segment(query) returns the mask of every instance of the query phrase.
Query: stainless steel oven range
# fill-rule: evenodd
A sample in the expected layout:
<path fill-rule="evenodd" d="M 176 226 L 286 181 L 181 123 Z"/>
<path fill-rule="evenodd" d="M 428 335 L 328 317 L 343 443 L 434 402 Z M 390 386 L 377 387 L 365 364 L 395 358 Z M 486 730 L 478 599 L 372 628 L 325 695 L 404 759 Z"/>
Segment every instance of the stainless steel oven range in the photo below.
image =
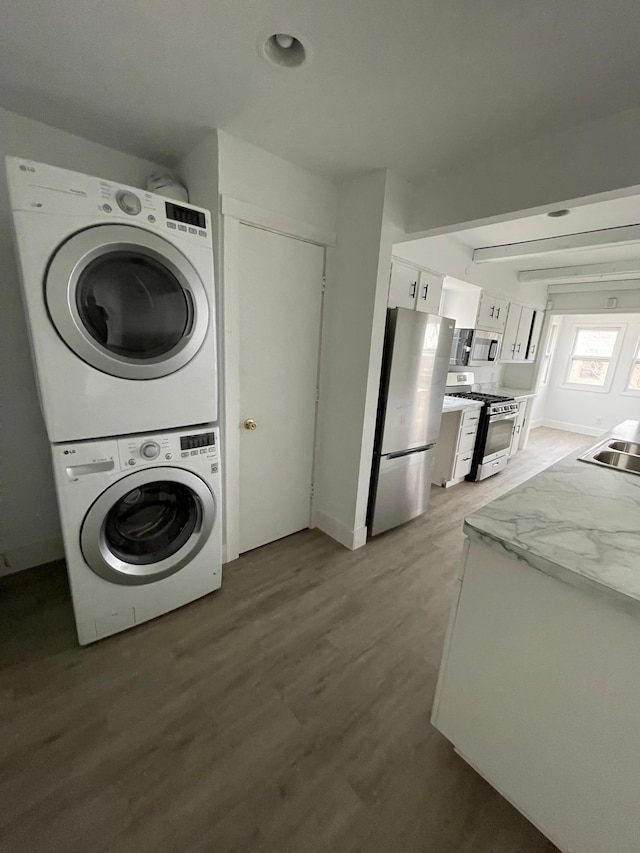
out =
<path fill-rule="evenodd" d="M 512 397 L 472 392 L 447 392 L 451 395 L 484 403 L 481 413 L 471 470 L 466 479 L 472 481 L 480 481 L 504 469 L 508 463 L 510 447 L 518 413 L 518 404 Z"/>

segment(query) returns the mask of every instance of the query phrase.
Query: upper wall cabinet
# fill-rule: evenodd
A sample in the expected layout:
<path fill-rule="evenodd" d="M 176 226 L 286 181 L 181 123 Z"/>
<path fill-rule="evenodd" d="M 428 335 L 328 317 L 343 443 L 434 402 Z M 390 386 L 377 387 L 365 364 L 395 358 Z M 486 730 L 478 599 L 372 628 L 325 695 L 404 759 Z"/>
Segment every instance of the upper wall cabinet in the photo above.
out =
<path fill-rule="evenodd" d="M 500 357 L 501 361 L 526 361 L 530 336 L 535 312 L 532 308 L 513 302 L 509 304 L 507 320 L 505 328 Z"/>
<path fill-rule="evenodd" d="M 536 358 L 544 319 L 544 311 L 538 310 L 534 312 L 534 317 L 529 344 L 526 361 L 535 361 Z"/>
<path fill-rule="evenodd" d="M 393 307 L 400 307 L 418 310 L 425 313 L 438 314 L 442 289 L 443 277 L 424 269 L 393 259 L 391 269 L 388 306 Z"/>
<path fill-rule="evenodd" d="M 496 297 L 486 291 L 483 291 L 480 300 L 476 324 L 477 328 L 500 332 L 504 331 L 506 322 L 508 307 L 508 302 L 502 298 Z"/>
<path fill-rule="evenodd" d="M 500 356 L 500 361 L 504 362 L 519 361 L 535 361 L 544 315 L 543 311 L 538 311 L 526 306 L 513 302 L 509 304 L 508 315 L 503 338 Z"/>

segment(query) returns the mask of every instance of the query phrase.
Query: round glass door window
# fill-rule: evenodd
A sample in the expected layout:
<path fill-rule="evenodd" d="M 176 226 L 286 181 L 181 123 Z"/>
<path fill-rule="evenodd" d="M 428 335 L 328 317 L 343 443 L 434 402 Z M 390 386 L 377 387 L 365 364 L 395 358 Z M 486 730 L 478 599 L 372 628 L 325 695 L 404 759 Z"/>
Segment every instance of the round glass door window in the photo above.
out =
<path fill-rule="evenodd" d="M 80 274 L 76 289 L 76 304 L 81 321 L 89 333 L 100 345 L 113 354 L 130 358 L 154 358 L 168 353 L 179 344 L 189 326 L 190 312 L 185 293 L 180 283 L 169 269 L 152 258 L 130 252 L 112 252 L 90 262 Z"/>
<path fill-rule="evenodd" d="M 52 322 L 65 344 L 85 362 L 100 371 L 125 379 L 144 380 L 166 376 L 184 367 L 198 352 L 207 335 L 211 311 L 205 286 L 193 264 L 181 251 L 162 237 L 134 226 L 103 225 L 85 229 L 72 236 L 57 250 L 48 269 L 45 288 L 47 305 Z M 209 283 L 213 287 L 213 270 L 211 266 Z"/>
<path fill-rule="evenodd" d="M 179 483 L 166 481 L 160 481 L 144 484 L 127 493 L 113 505 L 106 518 L 104 532 L 106 546 L 118 559 L 130 564 L 142 565 L 160 562 L 170 557 L 182 548 L 192 535 L 200 517 L 199 505 L 190 488 Z"/>

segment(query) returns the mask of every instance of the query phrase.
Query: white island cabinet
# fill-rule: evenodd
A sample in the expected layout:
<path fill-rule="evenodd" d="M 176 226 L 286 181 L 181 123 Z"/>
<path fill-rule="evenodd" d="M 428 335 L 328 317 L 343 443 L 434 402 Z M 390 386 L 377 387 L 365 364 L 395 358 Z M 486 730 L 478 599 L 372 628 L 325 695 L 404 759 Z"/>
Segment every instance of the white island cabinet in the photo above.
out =
<path fill-rule="evenodd" d="M 451 741 L 457 752 L 565 853 L 639 853 L 640 837 L 640 477 L 581 462 L 576 452 L 470 516 L 465 523 L 467 541 L 459 575 L 458 594 L 449 626 L 432 715 L 432 723 Z M 612 439 L 640 440 L 639 423 L 628 421 L 611 432 Z"/>

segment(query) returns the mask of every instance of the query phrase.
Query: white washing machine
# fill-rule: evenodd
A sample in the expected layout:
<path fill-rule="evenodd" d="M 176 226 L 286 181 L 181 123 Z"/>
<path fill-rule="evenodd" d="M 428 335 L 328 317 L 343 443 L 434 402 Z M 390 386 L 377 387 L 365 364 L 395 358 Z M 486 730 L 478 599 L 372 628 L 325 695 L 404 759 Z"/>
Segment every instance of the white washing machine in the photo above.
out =
<path fill-rule="evenodd" d="M 54 473 L 79 644 L 87 644 L 158 616 L 218 589 L 221 584 L 221 478 L 218 428 L 209 426 L 104 439 L 52 445 Z"/>
<path fill-rule="evenodd" d="M 218 420 L 213 256 L 210 212 L 190 205 L 179 204 L 149 192 L 10 156 L 6 161 L 22 287 L 43 413 L 50 441 L 55 442 L 148 431 Z"/>

